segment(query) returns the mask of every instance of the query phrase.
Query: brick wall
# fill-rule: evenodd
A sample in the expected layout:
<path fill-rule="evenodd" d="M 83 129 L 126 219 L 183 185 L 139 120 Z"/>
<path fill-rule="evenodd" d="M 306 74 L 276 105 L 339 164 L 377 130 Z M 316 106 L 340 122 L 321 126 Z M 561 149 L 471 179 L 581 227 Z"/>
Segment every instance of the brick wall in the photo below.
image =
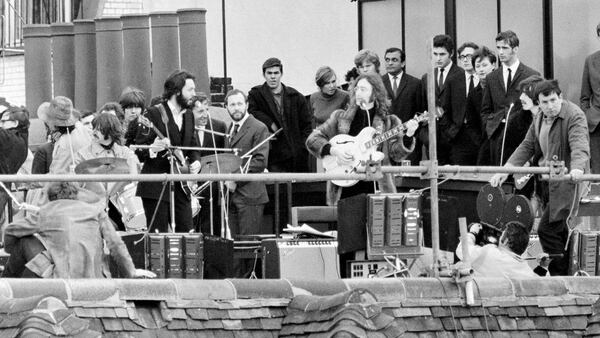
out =
<path fill-rule="evenodd" d="M 13 56 L 7 56 L 0 59 L 0 97 L 4 97 L 9 102 L 16 105 L 25 105 L 25 84 L 24 61 L 24 55 L 15 55 Z"/>
<path fill-rule="evenodd" d="M 130 14 L 141 13 L 143 9 L 143 0 L 106 0 L 104 3 L 104 7 L 102 13 L 103 16 L 118 16 L 124 14 Z"/>

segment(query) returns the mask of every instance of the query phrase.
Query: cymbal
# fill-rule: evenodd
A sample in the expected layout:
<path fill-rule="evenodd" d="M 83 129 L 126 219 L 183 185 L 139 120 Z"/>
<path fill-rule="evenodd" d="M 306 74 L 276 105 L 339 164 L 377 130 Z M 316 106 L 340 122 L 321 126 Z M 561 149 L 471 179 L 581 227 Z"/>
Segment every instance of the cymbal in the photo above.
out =
<path fill-rule="evenodd" d="M 84 161 L 79 164 L 75 167 L 75 173 L 80 174 L 129 174 L 129 167 L 126 159 L 121 158 L 107 157 L 101 157 Z"/>
<path fill-rule="evenodd" d="M 240 170 L 240 166 L 242 165 L 242 161 L 240 157 L 233 154 L 220 154 L 217 156 L 213 155 L 205 156 L 201 158 L 201 173 L 205 174 L 214 173 L 232 173 Z M 218 168 L 217 165 L 217 158 L 218 160 Z"/>

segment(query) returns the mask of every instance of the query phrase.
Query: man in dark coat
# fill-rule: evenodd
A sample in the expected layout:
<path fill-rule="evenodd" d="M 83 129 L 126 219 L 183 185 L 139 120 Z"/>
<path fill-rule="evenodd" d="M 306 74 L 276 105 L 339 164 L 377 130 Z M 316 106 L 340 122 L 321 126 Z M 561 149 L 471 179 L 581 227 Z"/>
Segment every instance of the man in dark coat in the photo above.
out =
<path fill-rule="evenodd" d="M 295 89 L 281 83 L 281 78 L 283 74 L 283 67 L 281 61 L 276 58 L 269 58 L 264 63 L 262 67 L 265 84 L 253 87 L 248 94 L 248 111 L 257 119 L 265 124 L 272 133 L 283 127 L 283 129 L 271 142 L 271 148 L 269 154 L 268 170 L 272 172 L 308 172 L 308 153 L 304 145 L 307 137 L 312 131 L 311 117 L 306 98 Z"/>
<path fill-rule="evenodd" d="M 160 138 L 154 129 L 139 128 L 136 137 L 136 144 L 153 145 L 151 149 L 140 149 L 136 150 L 139 160 L 144 163 L 141 174 L 171 173 L 171 166 L 167 154 L 169 146 L 178 146 L 193 147 L 197 146 L 194 128 L 194 118 L 189 106 L 195 91 L 194 76 L 186 71 L 178 70 L 171 74 L 164 83 L 163 102 L 149 108 L 145 117 L 165 138 Z M 166 232 L 170 223 L 170 196 L 169 189 L 163 187 L 163 182 L 138 182 L 137 194 L 142 200 L 149 230 L 157 229 L 162 232 Z M 190 196 L 185 192 L 182 185 L 187 182 L 173 182 L 176 231 L 187 232 L 193 228 Z M 200 154 L 196 151 L 183 151 L 183 155 L 188 157 L 191 164 L 189 168 L 190 172 L 197 173 L 200 168 Z M 152 220 L 156 208 L 156 214 L 153 224 Z M 170 224 L 172 230 L 174 225 Z"/>
<path fill-rule="evenodd" d="M 580 102 L 580 106 L 585 113 L 587 118 L 590 135 L 591 165 L 591 172 L 594 174 L 600 174 L 600 127 L 597 126 L 600 124 L 600 91 L 597 89 L 600 88 L 600 51 L 597 51 L 587 57 L 584 64 L 581 89 Z M 596 28 L 596 34 L 600 39 L 600 22 Z"/>
<path fill-rule="evenodd" d="M 385 56 L 386 74 L 382 76 L 383 83 L 386 89 L 387 95 L 391 103 L 389 113 L 396 115 L 401 121 L 405 122 L 413 118 L 417 113 L 422 112 L 422 92 L 420 80 L 404 72 L 406 55 L 400 48 L 394 47 L 386 49 Z M 416 158 L 412 152 L 407 158 L 414 165 L 418 165 L 420 158 Z"/>
<path fill-rule="evenodd" d="M 208 148 L 224 148 L 225 144 L 225 137 L 223 136 L 227 131 L 227 127 L 226 123 L 210 116 L 209 111 L 210 102 L 207 95 L 201 92 L 196 95 L 192 100 L 192 110 L 195 121 L 195 130 L 196 142 L 199 147 Z M 202 191 L 198 193 L 200 212 L 194 217 L 194 223 L 196 231 L 218 235 L 220 234 L 220 226 L 216 226 L 221 224 L 220 209 L 219 182 L 211 182 L 209 186 L 203 187 Z M 206 150 L 200 150 L 201 157 L 210 156 L 221 152 Z M 222 134 L 211 134 L 211 130 Z M 198 182 L 200 186 L 206 182 Z M 211 221 L 213 225 L 211 230 Z"/>
<path fill-rule="evenodd" d="M 16 174 L 19 169 L 27 157 L 28 143 L 29 113 L 25 108 L 0 106 L 1 111 L 0 116 L 0 174 Z M 4 190 L 0 188 L 0 220 L 3 220 L 7 202 L 8 202 L 8 196 Z M 5 182 L 5 187 L 10 188 L 10 183 Z"/>
<path fill-rule="evenodd" d="M 540 160 L 533 164 L 541 166 L 548 166 L 551 161 L 563 161 L 573 178 L 577 178 L 585 172 L 589 172 L 589 164 L 590 154 L 587 121 L 583 112 L 578 106 L 562 98 L 561 91 L 556 80 L 546 80 L 536 84 L 536 91 L 542 113 L 535 116 L 523 141 L 510 157 L 505 165 L 507 167 L 522 166 L 533 157 Z M 565 248 L 568 237 L 570 217 L 576 214 L 583 188 L 580 183 L 569 181 L 542 181 L 542 195 L 545 205 L 538 228 L 540 243 L 545 253 L 552 254 L 563 254 L 562 258 L 554 258 L 548 268 L 551 275 L 566 275 L 568 271 L 568 256 Z M 491 186 L 500 186 L 506 179 L 508 174 L 496 174 L 490 180 Z"/>
<path fill-rule="evenodd" d="M 501 66 L 488 75 L 483 93 L 482 110 L 482 118 L 490 144 L 491 165 L 501 165 L 505 163 L 514 149 L 506 149 L 504 134 L 506 129 L 506 139 L 518 143 L 523 139 L 524 133 L 515 132 L 510 126 L 513 119 L 522 120 L 522 107 L 519 99 L 520 95 L 519 84 L 522 80 L 532 75 L 539 75 L 539 73 L 520 62 L 518 58 L 519 40 L 516 34 L 510 30 L 499 33 L 496 37 L 496 46 Z M 507 122 L 509 127 L 505 128 Z M 519 127 L 518 124 L 512 124 Z"/>
<path fill-rule="evenodd" d="M 451 58 L 454 52 L 454 42 L 450 36 L 446 35 L 436 35 L 433 40 L 433 50 L 432 50 L 434 65 L 435 90 L 436 96 L 435 95 L 436 106 L 441 106 L 440 99 L 446 89 L 446 83 L 455 76 L 465 74 L 462 69 L 452 62 Z M 447 140 L 441 137 L 441 129 L 443 129 L 443 119 L 439 119 L 438 123 L 440 124 L 437 129 L 437 145 L 438 163 L 442 165 L 450 163 L 450 145 Z M 417 139 L 428 148 L 429 143 L 428 128 L 423 127 L 418 130 Z M 427 110 L 428 103 L 427 92 L 427 74 L 424 74 L 421 79 L 423 92 L 422 96 L 423 102 L 422 106 Z M 418 143 L 415 151 L 418 155 L 412 155 L 420 157 L 419 151 L 420 147 Z"/>

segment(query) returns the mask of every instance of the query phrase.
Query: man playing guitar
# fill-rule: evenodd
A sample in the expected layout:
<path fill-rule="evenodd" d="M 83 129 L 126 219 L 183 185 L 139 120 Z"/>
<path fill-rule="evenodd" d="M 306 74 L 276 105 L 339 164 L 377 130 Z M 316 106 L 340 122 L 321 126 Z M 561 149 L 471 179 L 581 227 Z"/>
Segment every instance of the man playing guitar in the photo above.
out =
<path fill-rule="evenodd" d="M 320 158 L 330 156 L 339 164 L 354 162 L 360 151 L 353 151 L 349 141 L 336 143 L 331 140 L 342 133 L 350 136 L 365 135 L 364 127 L 372 127 L 377 131 L 377 135 L 384 135 L 387 140 L 378 145 L 372 141 L 374 150 L 380 150 L 383 155 L 383 159 L 372 156 L 374 160 L 382 160 L 384 165 L 389 165 L 391 158 L 398 163 L 414 150 L 415 144 L 414 135 L 419 123 L 415 120 L 411 120 L 402 125 L 402 121 L 395 115 L 388 114 L 389 107 L 386 96 L 386 92 L 380 76 L 368 74 L 362 74 L 356 80 L 350 91 L 350 107 L 346 110 L 337 110 L 333 112 L 327 121 L 314 130 L 308 138 L 306 144 L 307 148 L 315 157 Z M 353 185 L 345 187 L 341 193 L 341 199 L 363 193 L 373 193 L 375 190 L 373 182 L 367 181 L 361 181 Z M 391 174 L 386 174 L 383 179 L 378 182 L 381 192 L 395 192 L 396 188 Z M 328 195 L 336 200 L 328 202 L 334 205 L 340 195 L 335 191 Z M 363 148 L 363 144 L 356 142 L 356 149 Z M 333 190 L 339 190 L 332 185 Z M 358 167 L 356 171 L 362 171 Z"/>
<path fill-rule="evenodd" d="M 135 144 L 151 145 L 151 149 L 137 149 L 136 153 L 140 161 L 144 163 L 141 173 L 170 173 L 172 169 L 170 165 L 168 146 L 197 147 L 194 129 L 194 118 L 190 108 L 191 100 L 195 93 L 194 75 L 182 70 L 177 70 L 166 79 L 164 86 L 163 101 L 157 105 L 149 108 L 145 116 L 160 133 L 155 132 L 154 128 L 138 128 Z M 163 182 L 138 182 L 137 196 L 141 196 L 147 221 L 148 230 L 153 231 L 157 229 L 161 232 L 166 232 L 170 223 L 170 196 L 168 187 L 163 188 Z M 174 188 L 174 200 L 176 231 L 181 232 L 186 232 L 193 229 L 192 214 L 190 196 L 184 190 L 182 185 L 175 181 Z M 196 173 L 200 170 L 200 153 L 196 151 L 184 151 L 183 153 L 190 161 L 189 172 Z M 180 156 L 176 156 L 180 162 Z"/>

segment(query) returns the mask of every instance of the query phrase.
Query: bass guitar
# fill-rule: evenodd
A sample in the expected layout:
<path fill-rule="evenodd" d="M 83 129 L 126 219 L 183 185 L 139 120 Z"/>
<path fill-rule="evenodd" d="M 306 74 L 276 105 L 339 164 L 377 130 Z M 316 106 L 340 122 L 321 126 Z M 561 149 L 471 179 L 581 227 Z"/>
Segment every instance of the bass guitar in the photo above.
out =
<path fill-rule="evenodd" d="M 332 155 L 323 156 L 323 167 L 327 173 L 338 174 L 349 174 L 353 173 L 364 172 L 368 160 L 377 162 L 384 160 L 384 154 L 376 149 L 379 144 L 399 134 L 405 130 L 407 121 L 401 125 L 380 134 L 374 127 L 366 127 L 355 137 L 345 134 L 339 134 L 329 140 L 329 142 L 332 146 L 341 147 L 344 152 L 348 152 L 352 154 L 352 160 L 347 161 Z M 336 185 L 342 187 L 348 187 L 356 184 L 359 180 L 331 180 Z M 426 112 L 411 119 L 418 123 L 427 120 L 430 114 Z"/>
<path fill-rule="evenodd" d="M 190 173 L 189 168 L 189 164 L 181 149 L 172 149 L 172 155 L 174 156 L 173 167 L 173 172 L 177 174 L 186 174 Z M 153 130 L 160 139 L 164 139 L 165 137 L 152 122 L 146 117 L 142 115 L 138 115 L 138 122 L 148 128 Z M 186 194 L 191 195 L 193 191 L 193 187 L 195 184 L 195 182 L 189 181 L 180 181 L 181 186 Z"/>

